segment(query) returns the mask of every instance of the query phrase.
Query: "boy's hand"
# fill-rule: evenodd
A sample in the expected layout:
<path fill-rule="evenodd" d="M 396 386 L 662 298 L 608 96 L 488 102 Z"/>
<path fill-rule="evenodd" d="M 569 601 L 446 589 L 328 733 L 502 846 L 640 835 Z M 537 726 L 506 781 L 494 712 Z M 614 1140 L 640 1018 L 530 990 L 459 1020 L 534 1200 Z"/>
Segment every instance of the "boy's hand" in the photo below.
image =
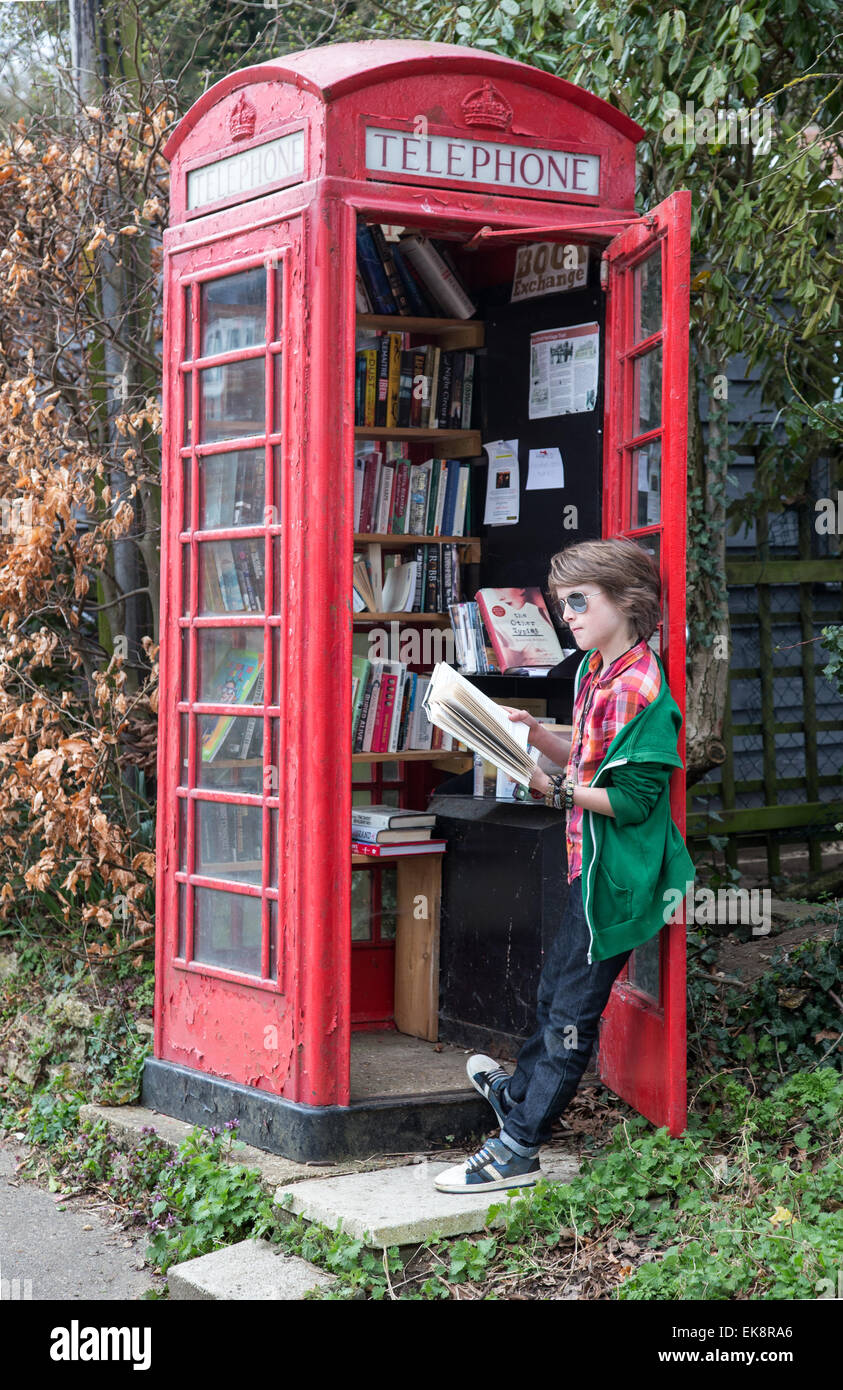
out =
<path fill-rule="evenodd" d="M 540 729 L 541 727 L 535 717 L 527 711 L 510 707 L 504 705 L 501 707 L 508 715 L 513 722 L 522 722 L 527 724 L 531 737 L 535 730 Z M 532 736 L 530 740 L 532 743 Z"/>

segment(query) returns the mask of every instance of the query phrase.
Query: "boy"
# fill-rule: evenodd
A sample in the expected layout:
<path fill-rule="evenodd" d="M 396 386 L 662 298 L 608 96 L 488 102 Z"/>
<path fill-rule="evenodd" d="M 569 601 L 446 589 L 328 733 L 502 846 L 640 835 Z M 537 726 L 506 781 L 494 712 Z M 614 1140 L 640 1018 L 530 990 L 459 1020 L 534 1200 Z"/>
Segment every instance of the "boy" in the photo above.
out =
<path fill-rule="evenodd" d="M 538 1147 L 550 1138 L 551 1125 L 572 1099 L 590 1057 L 612 985 L 634 949 L 655 935 L 671 915 L 665 908 L 668 890 L 686 891 L 695 867 L 669 809 L 669 780 L 673 768 L 683 766 L 676 748 L 682 716 L 668 688 L 661 662 L 647 643 L 660 617 L 660 575 L 648 553 L 628 538 L 614 538 L 571 545 L 553 557 L 548 581 L 583 657 L 576 676 L 571 741 L 549 733 L 527 712 L 509 710 L 510 719 L 528 723 L 532 745 L 566 771 L 566 776 L 549 777 L 537 767 L 529 787 L 549 805 L 567 813 L 568 896 L 559 930 L 544 962 L 538 989 L 536 1030 L 522 1047 L 512 1076 L 485 1054 L 470 1058 L 467 1068 L 472 1084 L 489 1101 L 501 1126 L 500 1138 L 489 1139 L 471 1159 L 440 1174 L 434 1182 L 439 1191 L 498 1190 L 534 1184 L 541 1176 Z"/>

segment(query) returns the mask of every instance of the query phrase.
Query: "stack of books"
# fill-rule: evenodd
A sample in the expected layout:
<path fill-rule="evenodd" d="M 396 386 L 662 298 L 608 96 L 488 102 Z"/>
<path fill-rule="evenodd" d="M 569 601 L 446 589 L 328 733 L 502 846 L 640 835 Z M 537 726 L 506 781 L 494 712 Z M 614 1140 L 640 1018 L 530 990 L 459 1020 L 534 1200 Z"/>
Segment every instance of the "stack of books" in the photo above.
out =
<path fill-rule="evenodd" d="M 438 853 L 445 848 L 446 840 L 433 840 L 432 833 L 436 818 L 433 813 L 397 809 L 391 806 L 378 804 L 352 807 L 352 852 L 365 854 L 374 857 L 392 857 L 409 854 Z"/>
<path fill-rule="evenodd" d="M 382 226 L 357 221 L 357 310 L 362 313 L 400 314 L 418 317 L 448 317 L 469 319 L 477 312 L 458 271 L 446 243 L 433 240 L 419 233 L 406 233 L 397 240 L 386 238 Z"/>
<path fill-rule="evenodd" d="M 353 655 L 352 660 L 352 748 L 354 752 L 390 752 L 435 750 L 462 751 L 461 746 L 447 733 L 434 727 L 428 719 L 423 703 L 430 677 L 410 670 L 407 663 Z"/>
<path fill-rule="evenodd" d="M 416 545 L 411 559 L 406 550 L 383 556 L 381 543 L 371 541 L 365 548 L 354 552 L 353 612 L 393 613 L 406 612 L 440 614 L 446 611 L 459 600 L 461 591 L 460 564 L 457 542 L 448 542 L 441 545 Z"/>
<path fill-rule="evenodd" d="M 385 450 L 372 441 L 357 450 L 354 462 L 354 528 L 357 533 L 463 536 L 471 533 L 466 527 L 470 512 L 471 464 L 457 459 L 431 458 L 415 465 L 407 456 L 407 442 L 388 441 Z"/>
<path fill-rule="evenodd" d="M 443 349 L 435 344 L 410 345 L 410 333 L 385 331 L 374 333 L 358 333 L 355 379 L 355 424 L 374 427 L 466 430 L 471 427 L 474 381 L 475 355 L 472 349 Z"/>

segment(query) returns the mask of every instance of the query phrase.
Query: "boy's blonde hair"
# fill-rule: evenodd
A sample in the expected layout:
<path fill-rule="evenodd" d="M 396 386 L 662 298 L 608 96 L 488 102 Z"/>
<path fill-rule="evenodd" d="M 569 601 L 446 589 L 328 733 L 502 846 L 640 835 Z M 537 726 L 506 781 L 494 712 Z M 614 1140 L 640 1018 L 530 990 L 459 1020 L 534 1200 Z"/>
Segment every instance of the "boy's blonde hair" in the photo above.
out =
<path fill-rule="evenodd" d="M 554 588 L 559 586 L 569 589 L 588 583 L 597 584 L 629 621 L 639 640 L 648 640 L 656 629 L 661 615 L 661 581 L 658 568 L 651 555 L 633 540 L 623 537 L 586 541 L 569 545 L 551 558 L 548 584 L 556 614 L 561 615 Z"/>

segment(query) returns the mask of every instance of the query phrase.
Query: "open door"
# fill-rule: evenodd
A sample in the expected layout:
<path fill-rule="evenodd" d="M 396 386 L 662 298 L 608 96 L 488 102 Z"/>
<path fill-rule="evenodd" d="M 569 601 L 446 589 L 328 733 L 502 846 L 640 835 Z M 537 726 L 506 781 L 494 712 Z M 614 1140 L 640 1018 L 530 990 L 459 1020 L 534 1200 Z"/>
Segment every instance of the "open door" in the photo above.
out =
<path fill-rule="evenodd" d="M 627 535 L 653 553 L 662 577 L 663 620 L 650 642 L 660 656 L 672 695 L 685 717 L 686 632 L 685 618 L 688 349 L 690 250 L 690 192 L 681 190 L 627 227 L 605 248 L 602 271 L 608 295 L 607 315 L 603 509 L 603 536 Z M 657 1126 L 667 1126 L 672 1136 L 681 1135 L 686 1123 L 686 1044 L 685 905 L 656 937 L 635 951 L 617 982 L 603 1018 L 599 1044 L 599 1071 L 605 1084 Z M 685 772 L 676 768 L 671 781 L 671 815 L 685 835 Z M 685 760 L 684 723 L 678 751 Z"/>

